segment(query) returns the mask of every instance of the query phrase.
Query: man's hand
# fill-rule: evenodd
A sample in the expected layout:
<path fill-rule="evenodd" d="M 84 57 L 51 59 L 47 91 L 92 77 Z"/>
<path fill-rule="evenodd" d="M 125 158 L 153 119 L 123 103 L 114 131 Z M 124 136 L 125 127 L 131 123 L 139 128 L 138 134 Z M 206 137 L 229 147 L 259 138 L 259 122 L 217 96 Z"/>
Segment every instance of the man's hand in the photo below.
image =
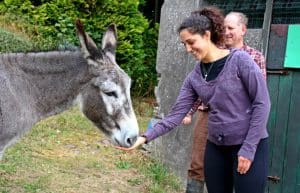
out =
<path fill-rule="evenodd" d="M 191 123 L 192 121 L 192 116 L 190 115 L 186 115 L 182 121 L 182 124 L 187 125 Z"/>
<path fill-rule="evenodd" d="M 250 162 L 252 161 L 242 156 L 239 156 L 238 159 L 238 166 L 237 170 L 240 174 L 244 174 L 247 173 L 247 172 L 250 168 L 252 162 Z"/>
<path fill-rule="evenodd" d="M 124 147 L 116 146 L 116 148 L 121 150 L 130 151 L 135 149 L 146 142 L 146 138 L 144 137 L 138 137 L 134 145 L 128 148 Z"/>

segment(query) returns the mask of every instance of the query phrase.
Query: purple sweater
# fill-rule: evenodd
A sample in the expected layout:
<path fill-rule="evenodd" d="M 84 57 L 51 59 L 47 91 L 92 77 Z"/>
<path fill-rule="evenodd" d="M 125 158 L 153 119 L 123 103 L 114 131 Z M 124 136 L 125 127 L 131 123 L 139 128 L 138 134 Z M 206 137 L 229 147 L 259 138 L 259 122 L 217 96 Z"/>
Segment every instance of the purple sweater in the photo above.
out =
<path fill-rule="evenodd" d="M 143 135 L 148 142 L 168 132 L 180 124 L 182 120 L 189 111 L 196 100 L 200 97 L 205 104 L 209 106 L 208 131 L 208 140 L 218 145 L 235 145 L 242 144 L 241 148 L 237 154 L 253 161 L 256 150 L 258 144 L 261 139 L 268 137 L 266 126 L 270 109 L 270 101 L 266 82 L 259 68 L 247 53 L 244 51 L 232 49 L 223 69 L 215 80 L 206 82 L 201 75 L 201 69 L 198 62 L 194 68 L 185 79 L 176 102 L 168 115 L 164 117 L 161 121 L 154 125 L 153 129 L 146 131 Z"/>

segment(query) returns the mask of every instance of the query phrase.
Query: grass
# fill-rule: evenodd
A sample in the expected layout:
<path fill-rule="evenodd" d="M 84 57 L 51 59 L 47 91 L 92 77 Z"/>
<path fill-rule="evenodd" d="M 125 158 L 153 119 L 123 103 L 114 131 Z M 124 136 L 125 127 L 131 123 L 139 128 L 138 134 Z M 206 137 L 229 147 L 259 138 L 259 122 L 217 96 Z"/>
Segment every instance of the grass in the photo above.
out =
<path fill-rule="evenodd" d="M 29 40 L 25 39 L 25 38 L 12 33 L 8 31 L 2 30 L 0 27 L 0 43 L 1 41 L 0 50 L 1 53 L 8 52 L 24 52 L 32 49 L 33 45 L 31 44 Z"/>
<path fill-rule="evenodd" d="M 65 42 L 56 42 L 51 36 L 43 37 L 41 35 L 37 30 L 37 26 L 31 24 L 25 19 L 17 15 L 8 13 L 1 13 L 0 18 L 0 53 L 19 52 L 32 52 L 58 50 L 73 50 L 77 48 Z"/>
<path fill-rule="evenodd" d="M 25 23 L 19 19 L 15 18 L 16 16 L 5 14 L 7 15 L 0 15 L 0 42 L 1 40 L 0 51 L 1 53 L 10 52 L 26 52 L 32 50 L 33 50 L 33 44 L 31 38 L 25 33 L 25 29 L 21 26 Z"/>
<path fill-rule="evenodd" d="M 130 152 L 126 152 L 115 149 L 97 128 L 96 128 L 80 113 L 77 107 L 60 114 L 46 119 L 37 124 L 14 145 L 6 150 L 3 159 L 0 163 L 0 193 L 36 193 L 40 192 L 47 193 L 104 193 L 108 192 L 125 193 L 173 193 L 182 192 L 182 188 L 177 178 L 158 162 L 146 156 L 143 152 L 138 150 Z M 134 105 L 139 123 L 141 128 L 146 128 L 148 122 L 152 113 L 152 104 L 140 99 L 136 99 Z"/>
<path fill-rule="evenodd" d="M 24 27 L 24 23 L 27 21 L 21 20 L 23 19 L 15 15 L 9 14 L 8 13 L 4 14 L 2 13 L 0 16 L 0 28 L 5 29 L 11 32 L 12 33 L 25 38 L 28 39 L 32 38 L 28 36 L 28 33 L 26 33 L 26 29 Z"/>

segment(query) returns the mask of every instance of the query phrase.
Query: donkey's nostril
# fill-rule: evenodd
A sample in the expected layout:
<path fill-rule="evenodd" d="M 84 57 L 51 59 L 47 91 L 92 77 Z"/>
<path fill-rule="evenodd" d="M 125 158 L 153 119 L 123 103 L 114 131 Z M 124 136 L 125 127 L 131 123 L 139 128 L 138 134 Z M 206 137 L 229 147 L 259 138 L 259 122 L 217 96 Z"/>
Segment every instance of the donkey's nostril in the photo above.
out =
<path fill-rule="evenodd" d="M 137 138 L 137 136 L 133 136 L 135 137 L 128 137 L 126 141 L 127 145 L 131 146 L 136 142 Z"/>

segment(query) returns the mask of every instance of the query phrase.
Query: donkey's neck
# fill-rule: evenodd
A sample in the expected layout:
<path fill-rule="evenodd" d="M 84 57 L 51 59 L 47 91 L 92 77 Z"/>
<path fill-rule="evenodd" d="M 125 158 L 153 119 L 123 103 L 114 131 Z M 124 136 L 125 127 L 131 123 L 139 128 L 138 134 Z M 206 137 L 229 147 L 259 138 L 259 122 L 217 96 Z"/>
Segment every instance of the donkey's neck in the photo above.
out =
<path fill-rule="evenodd" d="M 86 62 L 81 56 L 80 52 L 44 52 L 39 53 L 30 53 L 24 54 L 20 53 L 16 54 L 3 54 L 1 58 L 5 65 L 6 70 L 10 71 L 9 74 L 11 83 L 16 90 L 16 95 L 22 100 L 29 100 L 27 101 L 33 109 L 39 119 L 61 112 L 73 105 L 75 99 L 79 94 L 82 89 L 89 80 L 88 73 L 88 67 Z"/>

